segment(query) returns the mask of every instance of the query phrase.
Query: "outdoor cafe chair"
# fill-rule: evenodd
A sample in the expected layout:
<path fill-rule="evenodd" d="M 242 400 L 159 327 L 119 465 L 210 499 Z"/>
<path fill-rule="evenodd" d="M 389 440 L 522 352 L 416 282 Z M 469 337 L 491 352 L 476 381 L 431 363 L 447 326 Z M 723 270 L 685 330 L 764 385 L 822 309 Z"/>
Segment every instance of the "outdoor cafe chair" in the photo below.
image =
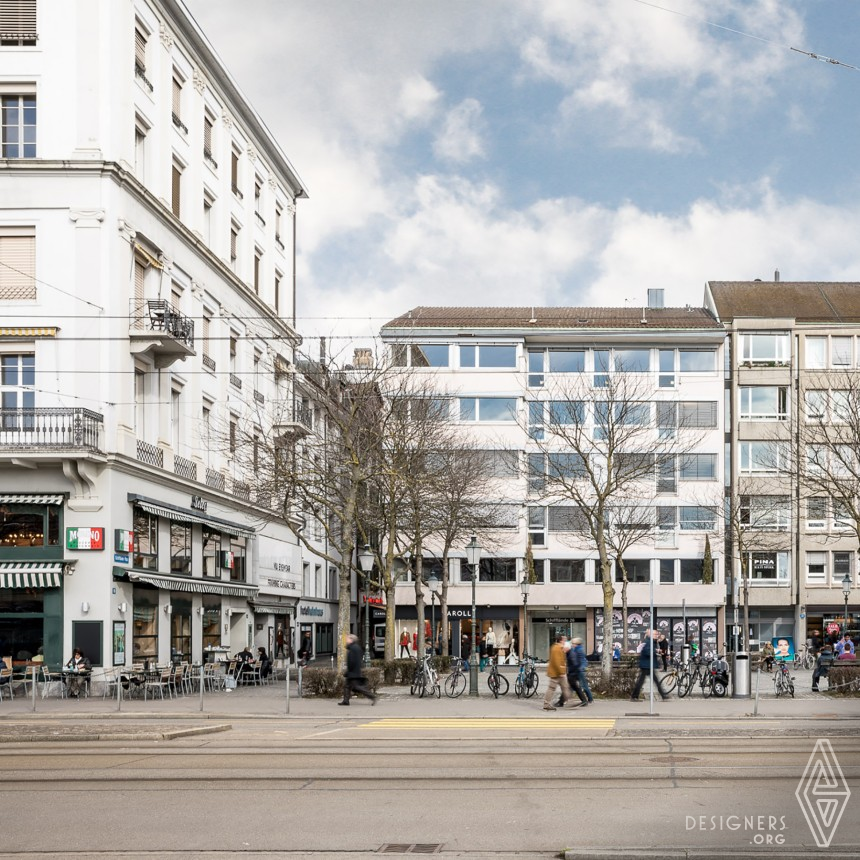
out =
<path fill-rule="evenodd" d="M 44 663 L 42 666 L 42 690 L 41 695 L 43 699 L 47 697 L 51 691 L 53 687 L 61 699 L 66 697 L 66 687 L 63 681 L 63 677 L 61 672 L 51 671 Z"/>

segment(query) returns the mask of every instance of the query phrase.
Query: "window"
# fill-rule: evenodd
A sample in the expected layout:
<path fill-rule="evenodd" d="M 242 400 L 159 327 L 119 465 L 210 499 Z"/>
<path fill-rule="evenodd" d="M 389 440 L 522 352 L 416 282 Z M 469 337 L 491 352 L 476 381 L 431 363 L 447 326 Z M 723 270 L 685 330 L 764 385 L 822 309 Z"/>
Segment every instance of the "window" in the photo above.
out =
<path fill-rule="evenodd" d="M 679 508 L 680 518 L 680 529 L 683 531 L 705 531 L 714 529 L 716 522 L 716 515 L 713 509 L 703 506 L 682 506 Z"/>
<path fill-rule="evenodd" d="M 0 157 L 12 159 L 17 158 L 36 158 L 36 97 L 34 93 L 24 95 L 4 95 L 0 101 Z"/>
<path fill-rule="evenodd" d="M 671 388 L 675 387 L 675 350 L 659 350 L 659 388 Z"/>
<path fill-rule="evenodd" d="M 822 529 L 826 528 L 828 513 L 828 497 L 813 497 L 808 499 L 806 504 L 807 510 L 807 527 L 811 529 Z"/>
<path fill-rule="evenodd" d="M 627 582 L 648 582 L 650 579 L 650 559 L 624 559 L 623 564 L 627 577 Z M 616 563 L 615 570 L 615 582 L 623 582 L 623 573 L 620 565 Z"/>
<path fill-rule="evenodd" d="M 148 35 L 141 25 L 135 26 L 135 53 L 134 70 L 136 78 L 147 88 L 150 93 L 153 91 L 153 86 L 146 76 L 147 64 L 147 53 Z"/>
<path fill-rule="evenodd" d="M 262 251 L 255 247 L 253 277 L 253 286 L 255 294 L 259 295 L 260 289 L 260 278 L 262 262 Z"/>
<path fill-rule="evenodd" d="M 34 430 L 34 414 L 22 411 L 35 409 L 35 355 L 26 354 L 5 354 L 0 357 L 0 407 L 2 407 L 2 430 Z"/>
<path fill-rule="evenodd" d="M 674 532 L 677 526 L 677 515 L 678 509 L 674 506 L 656 506 L 656 521 L 658 530 L 664 532 Z"/>
<path fill-rule="evenodd" d="M 680 583 L 701 583 L 703 579 L 703 559 L 698 558 L 692 559 L 682 559 L 680 561 Z"/>
<path fill-rule="evenodd" d="M 242 196 L 239 186 L 239 163 L 240 155 L 239 151 L 234 148 L 231 151 L 231 189 L 241 200 Z"/>
<path fill-rule="evenodd" d="M 229 453 L 235 453 L 237 444 L 238 425 L 237 420 L 231 419 L 229 423 Z"/>
<path fill-rule="evenodd" d="M 587 473 L 584 457 L 578 453 L 551 452 L 547 455 L 548 467 L 548 473 L 552 479 L 563 480 L 569 479 L 584 478 Z"/>
<path fill-rule="evenodd" d="M 221 595 L 209 595 L 203 594 L 202 599 L 202 648 L 204 653 L 211 648 L 219 647 L 221 643 Z"/>
<path fill-rule="evenodd" d="M 585 409 L 582 401 L 554 401 L 549 403 L 549 410 L 550 424 L 555 425 L 575 425 L 584 423 Z"/>
<path fill-rule="evenodd" d="M 513 422 L 516 418 L 516 398 L 493 397 L 473 398 L 460 398 L 460 421 L 497 422 Z"/>
<path fill-rule="evenodd" d="M 544 414 L 545 410 L 544 403 L 539 401 L 528 401 L 528 406 L 529 426 L 528 424 L 529 436 L 532 440 L 541 441 L 545 438 L 544 429 Z"/>
<path fill-rule="evenodd" d="M 846 367 L 851 367 L 853 357 L 852 353 L 853 343 L 853 337 L 833 336 L 831 339 L 831 362 L 832 366 L 837 368 Z"/>
<path fill-rule="evenodd" d="M 171 550 L 170 569 L 172 573 L 190 575 L 192 562 L 191 551 L 191 541 L 192 529 L 190 523 L 170 522 L 170 546 Z"/>
<path fill-rule="evenodd" d="M 213 167 L 217 168 L 217 164 L 213 158 L 213 145 L 212 140 L 214 124 L 214 118 L 206 111 L 203 120 L 203 150 L 204 160 L 210 163 Z"/>
<path fill-rule="evenodd" d="M 548 531 L 553 532 L 587 532 L 589 529 L 588 516 L 580 507 L 571 505 L 558 505 L 547 508 L 548 514 Z"/>
<path fill-rule="evenodd" d="M 569 583 L 576 582 L 585 583 L 585 564 L 584 560 L 578 559 L 550 559 L 550 582 L 562 582 Z"/>
<path fill-rule="evenodd" d="M 412 367 L 449 367 L 449 344 L 411 344 L 411 359 Z"/>
<path fill-rule="evenodd" d="M 516 582 L 516 560 L 513 558 L 481 558 L 479 566 L 479 582 Z"/>
<path fill-rule="evenodd" d="M 230 264 L 233 271 L 236 272 L 238 265 L 238 243 L 239 227 L 234 223 L 231 224 L 230 235 Z"/>
<path fill-rule="evenodd" d="M 255 214 L 262 223 L 266 224 L 262 217 L 262 205 L 263 207 L 262 195 L 263 181 L 259 176 L 255 176 L 254 189 L 254 208 Z"/>
<path fill-rule="evenodd" d="M 674 494 L 677 490 L 676 466 L 674 457 L 670 457 L 657 463 L 657 492 Z"/>
<path fill-rule="evenodd" d="M 593 350 L 593 357 L 594 368 L 593 383 L 593 387 L 607 387 L 609 383 L 609 375 L 610 355 L 609 350 Z"/>
<path fill-rule="evenodd" d="M 681 481 L 706 480 L 716 480 L 717 454 L 689 454 L 680 456 L 679 465 L 679 477 Z"/>
<path fill-rule="evenodd" d="M 741 345 L 741 363 L 756 364 L 771 366 L 787 364 L 790 356 L 790 347 L 789 334 L 785 332 L 763 332 L 761 333 L 744 333 L 740 335 Z"/>
<path fill-rule="evenodd" d="M 545 364 L 545 355 L 543 350 L 529 350 L 527 354 L 528 368 L 528 387 L 543 387 L 545 380 L 544 374 Z"/>
<path fill-rule="evenodd" d="M 275 213 L 275 240 L 283 249 L 283 244 L 281 240 L 281 230 L 283 209 L 280 204 L 276 204 Z"/>
<path fill-rule="evenodd" d="M 854 526 L 854 520 L 851 511 L 851 506 L 845 502 L 834 498 L 833 501 L 833 528 L 838 530 L 845 529 L 852 529 Z"/>
<path fill-rule="evenodd" d="M 805 347 L 806 369 L 824 369 L 827 365 L 827 337 L 806 337 L 804 342 Z"/>
<path fill-rule="evenodd" d="M 715 428 L 717 424 L 717 401 L 703 401 L 701 402 L 683 402 L 679 404 L 679 425 L 684 428 Z"/>
<path fill-rule="evenodd" d="M 35 264 L 35 236 L 31 228 L 6 228 L 0 231 L 0 300 L 36 299 Z"/>
<path fill-rule="evenodd" d="M 640 373 L 647 372 L 650 367 L 650 350 L 644 349 L 616 349 L 613 356 L 614 360 L 614 370 L 617 372 Z"/>
<path fill-rule="evenodd" d="M 789 574 L 789 552 L 752 552 L 747 554 L 748 574 L 751 580 L 755 582 L 776 584 L 788 582 Z"/>
<path fill-rule="evenodd" d="M 678 412 L 677 403 L 656 402 L 656 417 L 659 439 L 670 439 L 675 438 L 676 434 Z"/>
<path fill-rule="evenodd" d="M 134 548 L 133 567 L 149 570 L 158 570 L 158 518 L 139 507 L 134 507 L 133 514 Z"/>
<path fill-rule="evenodd" d="M 139 117 L 135 125 L 134 156 L 134 175 L 141 183 L 145 182 L 146 176 L 146 144 L 148 131 L 147 127 Z"/>
<path fill-rule="evenodd" d="M 182 96 L 183 84 L 182 80 L 175 72 L 172 81 L 172 119 L 173 125 L 187 135 L 188 129 L 181 119 L 182 115 Z"/>
<path fill-rule="evenodd" d="M 461 345 L 459 349 L 459 367 L 506 368 L 516 368 L 516 346 L 472 345 Z"/>
<path fill-rule="evenodd" d="M 548 353 L 549 359 L 549 369 L 551 373 L 579 373 L 584 372 L 585 366 L 585 352 L 581 350 L 549 349 Z"/>
<path fill-rule="evenodd" d="M 783 444 L 760 441 L 745 441 L 740 443 L 740 471 L 745 474 L 762 473 L 776 473 L 784 469 L 788 461 L 788 450 Z"/>
<path fill-rule="evenodd" d="M 499 478 L 516 478 L 519 474 L 519 452 L 508 450 L 492 450 L 485 452 L 486 462 L 486 473 L 488 477 Z"/>
<path fill-rule="evenodd" d="M 230 542 L 230 551 L 232 555 L 233 566 L 230 570 L 230 581 L 246 582 L 246 538 L 242 537 L 231 537 Z"/>
<path fill-rule="evenodd" d="M 687 350 L 681 349 L 679 352 L 679 364 L 680 372 L 685 373 L 704 373 L 713 372 L 716 368 L 716 351 L 712 350 Z"/>
<path fill-rule="evenodd" d="M 545 546 L 545 508 L 538 506 L 530 506 L 527 510 L 528 519 L 529 537 L 534 546 Z"/>
<path fill-rule="evenodd" d="M 846 390 L 832 390 L 829 397 L 830 403 L 830 420 L 834 423 L 848 423 L 852 421 L 855 415 L 858 404 L 857 395 L 853 392 Z"/>
<path fill-rule="evenodd" d="M 827 553 L 822 551 L 806 552 L 806 575 L 807 583 L 811 585 L 823 585 L 827 583 Z"/>
<path fill-rule="evenodd" d="M 659 580 L 661 584 L 675 584 L 675 559 L 669 559 L 661 558 L 659 561 Z"/>
<path fill-rule="evenodd" d="M 172 166 L 171 177 L 171 188 L 172 192 L 171 201 L 171 211 L 177 218 L 181 218 L 181 187 L 182 169 L 175 161 Z"/>
<path fill-rule="evenodd" d="M 739 415 L 741 419 L 762 420 L 786 420 L 788 416 L 788 387 L 762 386 L 754 387 L 740 387 L 739 391 L 740 399 L 740 410 Z"/>
<path fill-rule="evenodd" d="M 218 565 L 218 558 L 221 551 L 221 533 L 210 529 L 204 525 L 202 536 L 203 564 L 203 576 L 207 577 L 220 578 L 220 569 Z"/>
<path fill-rule="evenodd" d="M 540 492 L 544 490 L 546 481 L 545 460 L 545 455 L 541 453 L 529 453 L 527 458 L 528 466 L 528 490 L 531 492 Z"/>
<path fill-rule="evenodd" d="M 746 528 L 755 529 L 768 529 L 785 530 L 790 526 L 791 514 L 790 498 L 786 496 L 760 496 L 744 495 L 740 497 L 739 516 L 740 524 Z"/>
<path fill-rule="evenodd" d="M 846 574 L 851 578 L 853 584 L 853 577 L 851 569 L 852 552 L 834 551 L 832 554 L 832 581 L 834 585 L 840 585 Z"/>
<path fill-rule="evenodd" d="M 805 405 L 806 419 L 808 422 L 825 420 L 827 411 L 828 392 L 824 390 L 807 390 L 805 393 Z"/>
<path fill-rule="evenodd" d="M 15 504 L 7 503 L 0 507 L 0 549 L 22 548 L 26 550 L 37 547 L 60 546 L 60 520 L 61 506 L 55 505 Z"/>
<path fill-rule="evenodd" d="M 37 15 L 36 0 L 5 0 L 0 5 L 0 46 L 30 46 L 37 44 Z"/>
<path fill-rule="evenodd" d="M 280 300 L 281 284 L 283 276 L 282 273 L 276 270 L 275 272 L 274 285 L 274 307 L 277 314 L 280 314 Z"/>

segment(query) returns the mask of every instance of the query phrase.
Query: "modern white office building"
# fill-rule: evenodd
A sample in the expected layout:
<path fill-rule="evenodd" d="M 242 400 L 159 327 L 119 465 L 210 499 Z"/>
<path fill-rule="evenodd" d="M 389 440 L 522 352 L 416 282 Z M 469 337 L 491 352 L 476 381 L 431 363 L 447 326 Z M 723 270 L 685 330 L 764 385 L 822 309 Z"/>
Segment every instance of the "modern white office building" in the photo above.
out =
<path fill-rule="evenodd" d="M 483 537 L 485 545 L 476 586 L 477 622 L 482 633 L 493 627 L 499 648 L 521 648 L 525 637 L 529 652 L 542 659 L 557 632 L 582 637 L 589 652 L 602 646 L 603 594 L 594 544 L 576 528 L 572 507 L 545 501 L 541 490 L 547 464 L 543 433 L 551 421 L 583 421 L 599 439 L 598 415 L 608 379 L 622 373 L 635 383 L 638 420 L 653 430 L 654 441 L 672 435 L 679 423 L 695 429 L 693 446 L 651 474 L 646 490 L 654 515 L 642 538 L 627 548 L 629 649 L 634 651 L 649 623 L 649 593 L 653 582 L 656 626 L 670 634 L 676 649 L 688 637 L 708 652 L 724 648 L 725 573 L 720 516 L 724 491 L 724 329 L 711 313 L 703 308 L 663 308 L 661 291 L 651 291 L 650 306 L 635 308 L 559 307 L 416 307 L 384 325 L 381 335 L 397 363 L 404 363 L 448 400 L 450 420 L 471 432 L 492 455 L 487 461 L 495 480 L 492 501 L 508 505 L 505 527 Z M 471 582 L 462 545 L 449 569 L 448 613 L 452 651 L 457 654 L 462 635 L 471 633 Z M 406 582 L 397 589 L 397 635 L 415 630 L 414 584 Z M 537 582 L 529 590 L 526 614 L 520 586 L 529 538 L 532 544 Z M 620 574 L 615 566 L 614 640 L 621 642 Z M 704 572 L 705 538 L 709 536 L 713 562 L 712 582 Z M 576 400 L 575 411 L 558 409 Z"/>
<path fill-rule="evenodd" d="M 238 438 L 285 439 L 310 431 L 302 406 L 294 403 L 296 201 L 306 193 L 294 168 L 180 0 L 21 1 L 0 4 L 0 98 L 2 102 L 2 151 L 0 161 L 0 346 L 2 409 L 0 413 L 0 654 L 23 658 L 42 649 L 47 662 L 58 663 L 80 644 L 96 666 L 177 657 L 194 660 L 253 644 L 275 649 L 278 625 L 295 632 L 306 564 L 313 567 L 274 500 L 255 481 L 254 468 L 234 452 Z"/>

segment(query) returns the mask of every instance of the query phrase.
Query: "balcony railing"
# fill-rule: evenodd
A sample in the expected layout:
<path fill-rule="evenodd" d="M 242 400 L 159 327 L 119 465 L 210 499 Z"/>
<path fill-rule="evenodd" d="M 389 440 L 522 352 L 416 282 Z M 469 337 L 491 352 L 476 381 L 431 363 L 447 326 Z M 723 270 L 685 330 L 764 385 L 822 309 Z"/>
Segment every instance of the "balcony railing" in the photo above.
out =
<path fill-rule="evenodd" d="M 83 408 L 55 407 L 40 408 L 0 409 L 0 449 L 57 450 L 103 452 L 101 439 L 104 420 L 102 415 Z"/>
<path fill-rule="evenodd" d="M 214 158 L 211 151 L 207 148 L 205 146 L 203 151 L 204 157 L 204 161 L 208 162 L 216 171 L 218 168 L 218 163 Z"/>
<path fill-rule="evenodd" d="M 181 130 L 184 134 L 188 135 L 188 130 L 187 126 L 183 123 L 180 117 L 174 112 L 172 114 L 172 121 L 174 126 Z"/>
<path fill-rule="evenodd" d="M 174 459 L 174 473 L 178 476 L 190 480 L 197 481 L 197 464 L 190 460 L 175 454 Z"/>
<path fill-rule="evenodd" d="M 209 486 L 222 491 L 225 489 L 225 478 L 224 474 L 211 469 L 207 468 L 206 473 L 206 484 Z"/>
<path fill-rule="evenodd" d="M 136 446 L 137 459 L 145 464 L 158 467 L 163 469 L 164 463 L 164 453 L 163 449 L 139 439 L 138 438 Z"/>
<path fill-rule="evenodd" d="M 229 380 L 230 384 L 237 388 L 241 390 L 242 386 L 242 381 L 240 377 L 233 373 L 229 373 Z"/>
<path fill-rule="evenodd" d="M 153 87 L 152 83 L 148 80 L 145 74 L 145 68 L 139 63 L 135 61 L 135 73 L 136 77 L 140 79 L 148 88 L 150 92 L 153 92 Z"/>
<path fill-rule="evenodd" d="M 274 419 L 274 425 L 276 432 L 283 434 L 296 434 L 305 435 L 313 430 L 313 418 L 311 410 L 294 403 L 292 407 L 285 405 L 281 414 Z"/>
<path fill-rule="evenodd" d="M 166 367 L 175 361 L 194 355 L 194 321 L 165 300 L 139 299 L 135 298 L 130 301 L 130 322 L 129 333 L 132 351 L 137 354 L 150 353 L 155 357 L 156 366 L 160 368 Z"/>
<path fill-rule="evenodd" d="M 246 501 L 250 500 L 251 489 L 249 484 L 238 481 L 233 481 L 233 494 L 237 497 Z"/>
<path fill-rule="evenodd" d="M 215 372 L 216 368 L 216 362 L 208 355 L 204 353 L 202 356 L 202 360 L 203 366 L 213 372 Z"/>

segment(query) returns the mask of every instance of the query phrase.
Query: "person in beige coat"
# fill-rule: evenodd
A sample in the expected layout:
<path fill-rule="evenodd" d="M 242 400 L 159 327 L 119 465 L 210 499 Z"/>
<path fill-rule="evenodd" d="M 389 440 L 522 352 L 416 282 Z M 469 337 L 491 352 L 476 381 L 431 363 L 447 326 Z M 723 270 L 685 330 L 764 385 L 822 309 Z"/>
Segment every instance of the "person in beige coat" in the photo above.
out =
<path fill-rule="evenodd" d="M 558 635 L 555 642 L 550 648 L 549 659 L 547 667 L 548 687 L 544 698 L 543 709 L 548 710 L 556 710 L 556 707 L 552 704 L 556 689 L 561 685 L 562 693 L 562 702 L 572 702 L 573 694 L 567 679 L 567 669 L 566 656 L 564 650 L 564 643 L 567 638 L 563 635 Z"/>

